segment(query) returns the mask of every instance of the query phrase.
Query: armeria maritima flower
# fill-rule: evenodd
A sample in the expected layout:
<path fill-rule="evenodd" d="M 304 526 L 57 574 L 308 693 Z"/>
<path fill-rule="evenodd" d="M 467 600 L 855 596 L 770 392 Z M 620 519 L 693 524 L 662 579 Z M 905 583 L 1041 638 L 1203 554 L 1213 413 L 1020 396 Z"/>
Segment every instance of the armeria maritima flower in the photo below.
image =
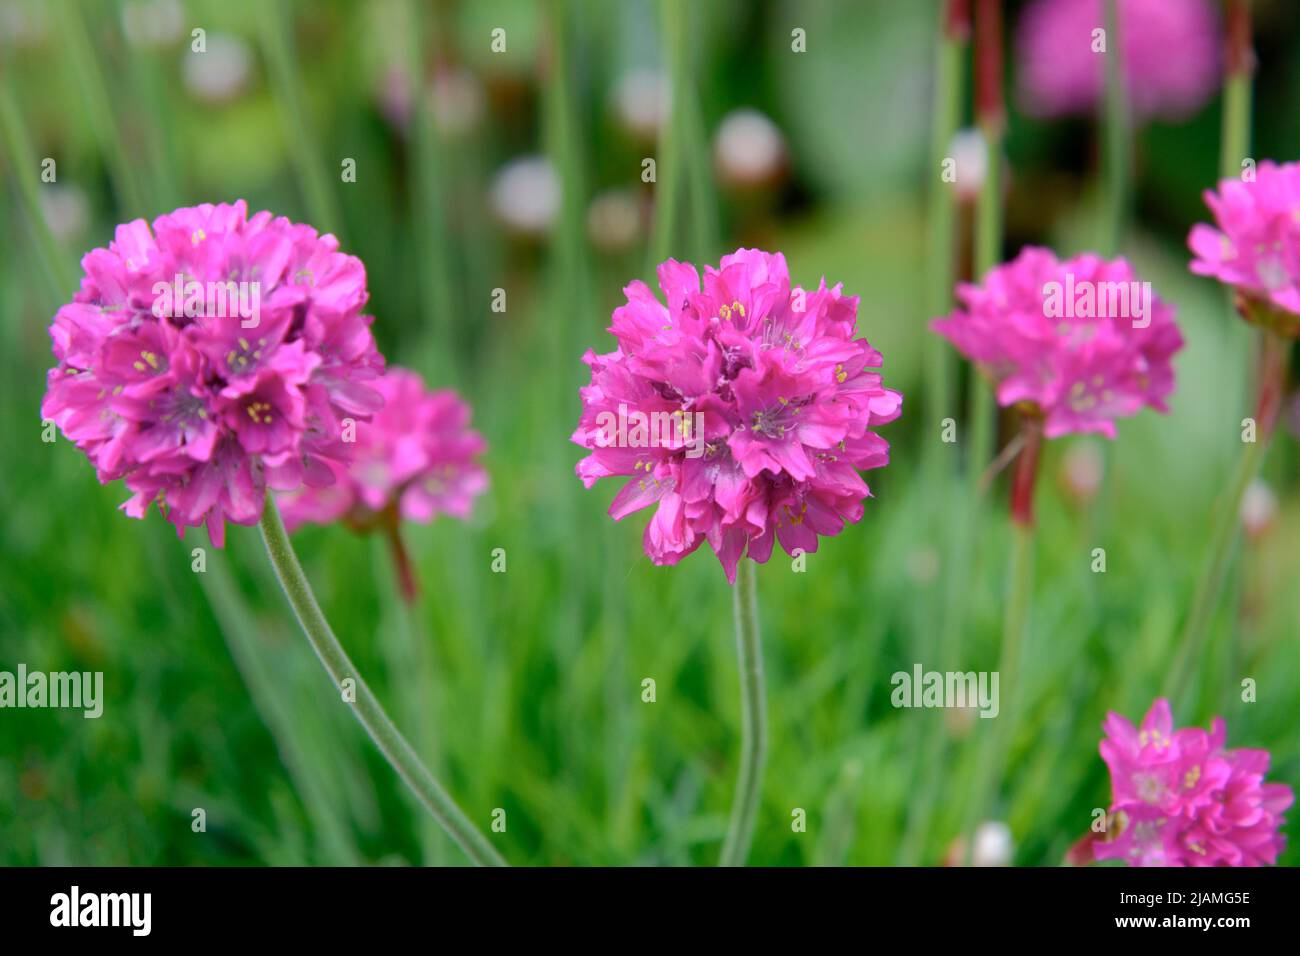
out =
<path fill-rule="evenodd" d="M 1138 866 L 1255 866 L 1275 863 L 1286 842 L 1280 831 L 1283 814 L 1295 797 L 1288 785 L 1263 782 L 1271 759 L 1266 750 L 1225 749 L 1225 724 L 1216 717 L 1209 732 L 1199 728 L 1173 729 L 1169 702 L 1163 698 L 1155 701 L 1138 730 L 1126 717 L 1110 712 L 1102 726 L 1106 734 L 1099 751 L 1110 772 L 1113 795 L 1110 810 L 1110 839 L 1091 843 L 1096 860 L 1119 859 Z"/>
<path fill-rule="evenodd" d="M 591 451 L 575 468 L 587 488 L 603 477 L 628 476 L 609 511 L 616 520 L 650 505 L 658 506 L 644 534 L 644 550 L 656 564 L 672 565 L 707 541 L 733 583 L 741 556 L 765 563 L 777 539 L 786 550 L 816 551 L 819 535 L 833 535 L 860 518 L 869 489 L 858 472 L 888 464 L 888 443 L 872 429 L 899 416 L 902 396 L 881 384 L 881 355 L 856 334 L 857 297 L 843 296 L 840 287 L 792 288 L 784 256 L 744 248 L 721 260 L 720 268 L 705 267 L 703 281 L 692 264 L 668 260 L 657 269 L 666 305 L 640 280 L 626 286 L 627 303 L 614 311 L 611 329 L 619 347 L 603 355 L 589 350 L 582 360 L 591 368 L 591 383 L 580 391 L 584 410 L 572 440 Z"/>
<path fill-rule="evenodd" d="M 1300 163 L 1275 164 L 1265 160 L 1258 165 L 1253 180 L 1225 179 L 1220 183 L 1218 192 L 1207 190 L 1204 198 L 1214 215 L 1216 227 L 1198 223 L 1189 234 L 1188 244 L 1194 255 L 1190 270 L 1235 287 L 1245 299 L 1243 314 L 1276 327 L 1278 331 L 1294 337 L 1300 334 Z M 1265 304 L 1265 309 L 1252 308 L 1253 304 Z"/>
<path fill-rule="evenodd" d="M 1070 433 L 1096 432 L 1114 438 L 1114 418 L 1135 415 L 1144 405 L 1167 412 L 1165 401 L 1175 387 L 1171 358 L 1184 344 L 1171 307 L 1152 294 L 1149 283 L 1140 282 L 1125 259 L 1105 260 L 1090 253 L 1060 262 L 1050 250 L 1027 246 L 1015 260 L 990 270 L 980 285 L 964 283 L 957 288 L 958 308 L 950 315 L 931 324 L 994 381 L 1000 405 L 1023 405 L 1044 419 L 1044 436 L 1051 438 Z"/>
<path fill-rule="evenodd" d="M 1219 20 L 1211 0 L 1119 0 L 1117 7 L 1127 98 L 1134 116 L 1140 120 L 1152 117 L 1175 120 L 1192 115 L 1208 101 L 1221 80 L 1221 30 Z M 1023 12 L 1017 29 L 1018 87 L 1027 112 L 1040 116 L 1093 113 L 1103 99 L 1105 62 L 1111 47 L 1099 51 L 1100 35 L 1095 32 L 1106 28 L 1105 0 L 1036 0 Z"/>
<path fill-rule="evenodd" d="M 110 247 L 92 250 L 81 260 L 85 274 L 73 301 L 60 308 L 50 329 L 57 366 L 50 371 L 42 412 L 93 461 L 101 483 L 121 478 L 134 495 L 122 506 L 128 515 L 141 519 L 155 501 L 178 530 L 205 524 L 215 545 L 224 543 L 224 522 L 255 524 L 262 514 L 266 488 L 289 489 L 333 480 L 327 462 L 345 460 L 350 447 L 339 439 L 346 418 L 363 419 L 382 407 L 383 397 L 369 385 L 384 369 L 362 309 L 367 299 L 365 271 L 359 259 L 339 252 L 336 238 L 263 211 L 249 218 L 243 202 L 182 208 L 154 220 L 152 228 L 142 219 L 119 226 Z"/>
<path fill-rule="evenodd" d="M 483 437 L 469 427 L 470 409 L 452 390 L 428 391 L 418 373 L 394 366 L 373 384 L 384 398 L 384 406 L 370 421 L 357 424 L 351 463 L 330 462 L 336 481 L 326 486 L 301 488 L 278 497 L 284 520 L 290 530 L 305 522 L 328 523 L 342 519 L 357 528 L 368 528 L 390 509 L 397 517 L 427 523 L 443 512 L 459 518 L 468 517 L 474 499 L 487 487 L 487 474 L 476 458 L 486 449 Z"/>

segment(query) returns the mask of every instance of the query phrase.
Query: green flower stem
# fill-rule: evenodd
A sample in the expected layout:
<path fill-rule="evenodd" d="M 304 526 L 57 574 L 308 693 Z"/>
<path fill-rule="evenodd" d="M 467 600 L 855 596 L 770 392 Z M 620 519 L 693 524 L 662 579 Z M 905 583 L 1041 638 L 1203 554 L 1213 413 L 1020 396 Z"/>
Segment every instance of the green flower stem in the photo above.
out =
<path fill-rule="evenodd" d="M 766 759 L 766 708 L 760 632 L 757 608 L 755 563 L 743 559 L 733 593 L 736 639 L 740 676 L 742 719 L 742 752 L 737 784 L 727 831 L 719 862 L 719 866 L 742 866 L 747 859 L 753 835 Z"/>
<path fill-rule="evenodd" d="M 686 105 L 690 92 L 690 75 L 686 49 L 686 14 L 683 3 L 666 0 L 661 6 L 663 34 L 670 88 L 670 115 L 661 127 L 657 157 L 653 234 L 651 240 L 649 269 L 652 274 L 657 265 L 670 257 L 677 234 L 681 189 L 685 175 L 686 148 L 680 121 L 687 109 Z"/>
<path fill-rule="evenodd" d="M 281 3 L 257 4 L 261 44 L 267 60 L 269 79 L 284 123 L 292 161 L 303 186 L 309 212 L 314 220 L 313 224 L 321 233 L 340 234 L 342 217 L 307 116 L 300 85 L 300 68 L 295 61 L 290 22 L 291 8 Z"/>
<path fill-rule="evenodd" d="M 9 77 L 0 75 L 0 141 L 8 154 L 9 164 L 17 186 L 20 200 L 31 226 L 35 240 L 35 247 L 50 284 L 50 299 L 55 309 L 73 295 L 79 281 L 70 263 L 69 257 L 51 231 L 40 203 L 39 187 L 40 166 Z"/>
<path fill-rule="evenodd" d="M 1251 128 L 1252 72 L 1251 27 L 1249 0 L 1227 0 L 1226 23 L 1227 31 L 1221 138 L 1221 177 L 1231 178 L 1241 175 L 1241 164 L 1250 150 Z"/>
<path fill-rule="evenodd" d="M 978 123 L 986 143 L 987 155 L 986 176 L 977 201 L 974 250 L 974 271 L 977 281 L 1000 262 L 1003 239 L 1003 194 L 1002 145 L 1006 119 L 1003 92 L 1002 0 L 975 0 L 975 105 Z M 979 375 L 972 374 L 969 391 L 971 442 L 968 463 L 970 482 L 977 485 L 985 462 L 990 459 L 995 438 L 995 410 L 992 392 Z"/>
<path fill-rule="evenodd" d="M 1132 157 L 1131 131 L 1122 53 L 1122 29 L 1118 16 L 1117 0 L 1106 0 L 1105 17 L 1107 52 L 1105 60 L 1105 85 L 1103 115 L 1105 187 L 1104 227 L 1099 242 L 1103 254 L 1116 255 L 1120 250 L 1128 216 Z"/>
<path fill-rule="evenodd" d="M 383 755 L 435 818 L 477 866 L 505 866 L 505 860 L 463 813 L 423 764 L 415 751 L 388 717 L 378 700 L 356 670 L 323 614 L 294 551 L 273 498 L 269 496 L 259 525 L 269 557 L 287 597 L 309 642 L 337 687 L 347 678 L 355 681 L 354 713 Z"/>
<path fill-rule="evenodd" d="M 91 14 L 92 6 L 65 0 L 57 6 L 67 58 L 84 102 L 83 115 L 107 161 L 120 212 L 126 220 L 149 215 L 151 209 L 136 174 L 136 167 L 126 148 L 109 93 L 109 75 L 102 67 L 92 42 L 85 18 Z"/>
<path fill-rule="evenodd" d="M 969 25 L 959 8 L 962 0 L 947 0 L 939 14 L 941 20 L 934 66 L 935 97 L 932 110 L 930 175 L 926 225 L 929 254 L 926 265 L 926 283 L 923 320 L 927 322 L 945 312 L 951 304 L 956 273 L 956 203 L 953 189 L 938 174 L 959 126 L 964 89 L 963 54 L 968 41 Z M 954 416 L 952 383 L 953 363 L 951 348 L 938 336 L 926 335 L 926 366 L 929 419 L 936 424 L 945 417 Z M 939 442 L 931 442 L 926 446 L 932 461 L 944 446 Z"/>
<path fill-rule="evenodd" d="M 959 126 L 965 88 L 964 55 L 970 32 L 968 0 L 948 0 L 940 6 L 934 72 L 935 97 L 932 110 L 930 185 L 927 213 L 928 255 L 923 319 L 927 321 L 946 312 L 951 305 L 956 274 L 956 202 L 952 188 L 937 175 Z M 959 570 L 969 565 L 968 528 L 964 515 L 953 516 L 947 494 L 950 481 L 956 477 L 955 457 L 943 451 L 948 447 L 938 440 L 927 441 L 922 468 L 944 505 L 934 511 L 935 527 L 948 529 L 943 563 L 944 601 L 929 601 L 929 609 L 941 623 L 926 630 L 938 632 L 937 652 L 941 660 L 952 659 L 963 619 L 959 608 L 966 584 Z M 938 777 L 947 741 L 941 721 L 926 720 L 923 747 L 919 759 L 917 799 L 911 802 L 897 860 L 900 865 L 916 865 L 922 854 L 938 796 Z M 950 346 L 936 335 L 926 335 L 925 360 L 929 427 L 936 427 L 946 417 L 956 417 L 954 390 L 954 362 Z"/>
<path fill-rule="evenodd" d="M 1197 660 L 1204 652 L 1211 619 L 1218 604 L 1231 558 L 1234 554 L 1242 501 L 1248 488 L 1258 475 L 1270 442 L 1285 389 L 1290 343 L 1271 331 L 1262 331 L 1259 364 L 1259 385 L 1256 405 L 1254 442 L 1245 442 L 1235 470 L 1217 506 L 1209 547 L 1194 589 L 1191 607 L 1180 639 L 1174 665 L 1168 672 L 1164 692 L 1176 710 L 1189 692 Z"/>
<path fill-rule="evenodd" d="M 410 84 L 413 133 L 408 177 L 413 198 L 411 226 L 419 265 L 417 272 L 423 334 L 421 344 L 422 364 L 433 380 L 454 383 L 460 364 L 453 360 L 460 330 L 452 327 L 453 317 L 460 315 L 457 279 L 453 272 L 453 249 L 444 183 L 445 171 L 443 143 L 436 127 L 429 92 L 425 49 L 430 33 L 428 4 L 408 0 Z"/>

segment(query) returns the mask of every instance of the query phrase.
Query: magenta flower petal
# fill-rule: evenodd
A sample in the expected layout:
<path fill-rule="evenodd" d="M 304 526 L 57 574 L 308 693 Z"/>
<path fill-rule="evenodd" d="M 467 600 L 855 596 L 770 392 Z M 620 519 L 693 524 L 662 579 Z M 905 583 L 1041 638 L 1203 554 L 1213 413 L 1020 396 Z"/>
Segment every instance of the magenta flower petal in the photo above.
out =
<path fill-rule="evenodd" d="M 1210 0 L 1119 0 L 1118 11 L 1126 88 L 1130 107 L 1138 120 L 1155 116 L 1173 121 L 1192 115 L 1207 102 L 1219 85 L 1221 74 L 1221 29 L 1215 6 Z M 1105 27 L 1105 0 L 1036 0 L 1025 8 L 1017 28 L 1018 84 L 1022 101 L 1028 113 L 1041 116 L 1094 113 L 1103 98 L 1105 53 L 1097 52 L 1095 31 Z"/>
<path fill-rule="evenodd" d="M 574 469 L 587 487 L 606 476 L 627 478 L 609 510 L 615 520 L 655 505 L 643 539 L 645 553 L 658 565 L 672 565 L 707 541 L 733 583 L 742 557 L 766 563 L 776 539 L 788 550 L 816 551 L 819 535 L 833 535 L 860 518 L 868 488 L 857 472 L 888 464 L 888 444 L 872 430 L 899 417 L 902 395 L 885 387 L 876 371 L 882 356 L 856 335 L 857 298 L 843 296 L 840 287 L 792 288 L 784 256 L 743 248 L 700 273 L 690 264 L 669 260 L 657 268 L 663 303 L 639 280 L 624 289 L 628 301 L 612 313 L 616 350 L 582 357 L 592 372 L 589 384 L 580 390 L 583 411 L 572 441 L 591 451 Z"/>
<path fill-rule="evenodd" d="M 1285 813 L 1295 798 L 1288 785 L 1262 783 L 1271 761 L 1267 750 L 1225 749 L 1226 729 L 1222 719 L 1216 718 L 1209 732 L 1198 728 L 1174 729 L 1168 700 L 1157 699 L 1138 730 L 1122 716 L 1109 712 L 1102 726 L 1107 736 L 1100 743 L 1101 756 L 1109 768 L 1112 786 L 1109 839 L 1091 844 L 1097 860 L 1118 859 L 1137 866 L 1255 866 L 1275 863 L 1286 842 L 1280 831 Z"/>
<path fill-rule="evenodd" d="M 119 226 L 109 247 L 94 249 L 81 260 L 85 274 L 73 301 L 60 308 L 49 330 L 57 366 L 50 370 L 41 412 L 90 458 L 102 483 L 122 478 L 133 494 L 122 510 L 140 519 L 156 501 L 178 530 L 203 525 L 220 547 L 226 520 L 252 525 L 261 517 L 266 487 L 288 488 L 321 474 L 325 461 L 345 461 L 350 447 L 338 439 L 346 416 L 364 417 L 379 406 L 378 394 L 364 383 L 382 374 L 383 364 L 362 311 L 367 298 L 364 268 L 358 259 L 339 252 L 336 239 L 263 211 L 249 218 L 243 202 L 178 209 L 147 224 L 141 219 Z"/>
<path fill-rule="evenodd" d="M 291 530 L 306 522 L 329 523 L 343 518 L 360 527 L 368 527 L 391 508 L 402 518 L 425 523 L 444 513 L 463 519 L 469 516 L 474 499 L 487 489 L 487 476 L 478 459 L 487 447 L 482 437 L 469 427 L 470 408 L 452 391 L 429 391 L 417 373 L 396 366 L 371 383 L 383 406 L 370 421 L 357 424 L 350 464 L 328 461 L 331 481 L 308 480 L 278 498 L 286 525 Z"/>
<path fill-rule="evenodd" d="M 1114 418 L 1133 416 L 1146 405 L 1164 413 L 1176 382 L 1170 358 L 1184 345 L 1172 306 L 1159 299 L 1122 258 L 1110 261 L 1088 254 L 1061 261 L 1047 248 L 1026 247 L 1015 260 L 992 269 L 980 285 L 960 284 L 957 290 L 958 307 L 950 316 L 932 321 L 932 329 L 946 337 L 992 381 L 1001 406 L 1022 405 L 1043 418 L 1046 437 L 1092 432 L 1115 438 Z"/>
<path fill-rule="evenodd" d="M 1205 199 L 1215 217 L 1216 227 L 1198 223 L 1191 231 L 1187 240 L 1194 257 L 1189 267 L 1193 273 L 1209 276 L 1236 288 L 1246 298 L 1268 304 L 1284 326 L 1279 330 L 1294 337 L 1300 330 L 1300 290 L 1300 163 L 1276 164 L 1266 160 L 1259 163 L 1252 181 L 1225 179 L 1220 183 L 1218 192 L 1206 191 Z"/>

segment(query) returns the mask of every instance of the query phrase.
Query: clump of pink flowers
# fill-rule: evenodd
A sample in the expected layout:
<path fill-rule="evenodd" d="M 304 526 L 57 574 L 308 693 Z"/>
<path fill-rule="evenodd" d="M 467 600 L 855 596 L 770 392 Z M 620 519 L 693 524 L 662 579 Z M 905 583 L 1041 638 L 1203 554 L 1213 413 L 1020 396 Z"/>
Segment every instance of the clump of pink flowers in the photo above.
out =
<path fill-rule="evenodd" d="M 1214 215 L 1216 225 L 1196 224 L 1189 234 L 1188 242 L 1194 257 L 1190 266 L 1193 273 L 1212 277 L 1236 288 L 1244 298 L 1243 315 L 1293 337 L 1300 333 L 1300 163 L 1276 164 L 1267 160 L 1259 163 L 1252 180 L 1226 179 L 1220 183 L 1218 192 L 1207 190 L 1204 199 Z"/>
<path fill-rule="evenodd" d="M 364 419 L 382 407 L 383 397 L 372 385 L 385 368 L 362 310 L 367 298 L 365 270 L 359 259 L 339 252 L 336 238 L 263 211 L 249 218 L 243 202 L 182 208 L 148 223 L 138 220 L 119 226 L 109 247 L 92 250 L 81 260 L 85 275 L 73 300 L 59 309 L 50 328 L 57 365 L 50 372 L 41 412 L 90 458 L 102 483 L 122 479 L 134 495 L 122 506 L 128 515 L 141 519 L 155 501 L 178 530 L 204 524 L 217 547 L 224 542 L 224 521 L 253 525 L 261 517 L 267 488 L 288 489 L 331 482 L 331 463 L 346 460 L 349 447 L 340 437 L 347 420 Z"/>
<path fill-rule="evenodd" d="M 429 391 L 418 373 L 395 366 L 374 383 L 385 403 L 370 421 L 357 424 L 351 463 L 329 462 L 333 483 L 315 487 L 306 486 L 278 497 L 285 525 L 291 530 L 305 522 L 326 524 L 341 520 L 364 531 L 389 516 L 426 523 L 443 513 L 462 519 L 469 516 L 474 499 L 487 488 L 487 474 L 478 459 L 487 446 L 481 435 L 469 427 L 470 409 L 452 390 Z"/>
<path fill-rule="evenodd" d="M 1021 407 L 1042 420 L 1045 437 L 1094 432 L 1115 438 L 1114 418 L 1134 415 L 1146 405 L 1164 413 L 1176 382 L 1170 358 L 1184 345 L 1172 307 L 1155 296 L 1124 259 L 1106 260 L 1089 253 L 1061 262 L 1048 248 L 1026 247 L 1015 260 L 992 269 L 979 285 L 964 283 L 957 288 L 958 307 L 948 316 L 931 324 L 994 382 L 1000 405 Z"/>
<path fill-rule="evenodd" d="M 1126 91 L 1131 110 L 1137 119 L 1155 117 L 1176 121 L 1197 112 L 1215 92 L 1221 77 L 1221 28 L 1218 16 L 1210 0 L 1118 0 L 1118 18 Z M 1106 52 L 1099 52 L 1097 31 L 1106 28 L 1105 0 L 1036 0 L 1022 13 L 1017 32 L 1019 89 L 1027 112 L 1040 116 L 1093 113 L 1103 99 L 1105 62 L 1112 49 L 1108 36 Z"/>
<path fill-rule="evenodd" d="M 692 264 L 668 260 L 657 269 L 664 303 L 640 280 L 626 287 L 627 302 L 613 312 L 614 352 L 583 356 L 591 371 L 591 383 L 581 390 L 582 416 L 572 440 L 591 451 L 575 468 L 587 488 L 603 477 L 624 476 L 628 479 L 609 508 L 615 520 L 652 505 L 657 508 L 644 533 L 644 549 L 655 564 L 673 565 L 707 541 L 733 584 L 742 556 L 766 563 L 776 540 L 788 551 L 815 552 L 820 535 L 834 535 L 861 517 L 869 488 L 858 472 L 888 464 L 889 444 L 872 429 L 898 417 L 903 396 L 881 385 L 881 355 L 856 334 L 857 297 L 843 296 L 840 285 L 806 290 L 792 285 L 783 255 L 743 248 L 700 275 Z"/>
<path fill-rule="evenodd" d="M 1274 864 L 1286 842 L 1280 831 L 1285 810 L 1293 804 L 1294 794 L 1288 785 L 1263 782 L 1271 760 L 1267 750 L 1225 748 L 1226 731 L 1223 720 L 1216 717 L 1209 732 L 1197 727 L 1174 730 L 1169 703 L 1164 698 L 1156 700 L 1138 728 L 1120 714 L 1109 713 L 1103 725 L 1106 735 L 1099 750 L 1110 771 L 1113 795 L 1110 810 L 1110 840 L 1091 842 L 1096 860 L 1120 859 L 1137 866 L 1250 866 Z"/>

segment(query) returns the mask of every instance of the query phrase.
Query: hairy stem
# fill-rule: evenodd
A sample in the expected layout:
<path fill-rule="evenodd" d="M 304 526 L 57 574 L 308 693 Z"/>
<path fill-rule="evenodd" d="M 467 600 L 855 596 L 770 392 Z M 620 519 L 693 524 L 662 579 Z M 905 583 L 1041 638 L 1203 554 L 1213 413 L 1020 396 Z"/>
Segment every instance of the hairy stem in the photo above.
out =
<path fill-rule="evenodd" d="M 766 728 L 765 699 L 760 630 L 757 611 L 755 563 L 742 559 L 737 581 L 733 590 L 737 653 L 739 661 L 742 716 L 742 750 L 739 774 L 726 836 L 719 862 L 720 866 L 743 866 L 750 850 L 759 802 L 766 757 Z"/>
<path fill-rule="evenodd" d="M 355 699 L 351 704 L 355 715 L 388 762 L 475 865 L 505 866 L 505 861 L 482 833 L 475 827 L 431 774 L 413 748 L 392 722 L 371 690 L 357 672 L 323 614 L 295 553 L 274 500 L 269 495 L 259 524 L 269 557 L 287 597 L 309 642 L 336 686 L 341 687 L 346 679 L 355 683 Z"/>

